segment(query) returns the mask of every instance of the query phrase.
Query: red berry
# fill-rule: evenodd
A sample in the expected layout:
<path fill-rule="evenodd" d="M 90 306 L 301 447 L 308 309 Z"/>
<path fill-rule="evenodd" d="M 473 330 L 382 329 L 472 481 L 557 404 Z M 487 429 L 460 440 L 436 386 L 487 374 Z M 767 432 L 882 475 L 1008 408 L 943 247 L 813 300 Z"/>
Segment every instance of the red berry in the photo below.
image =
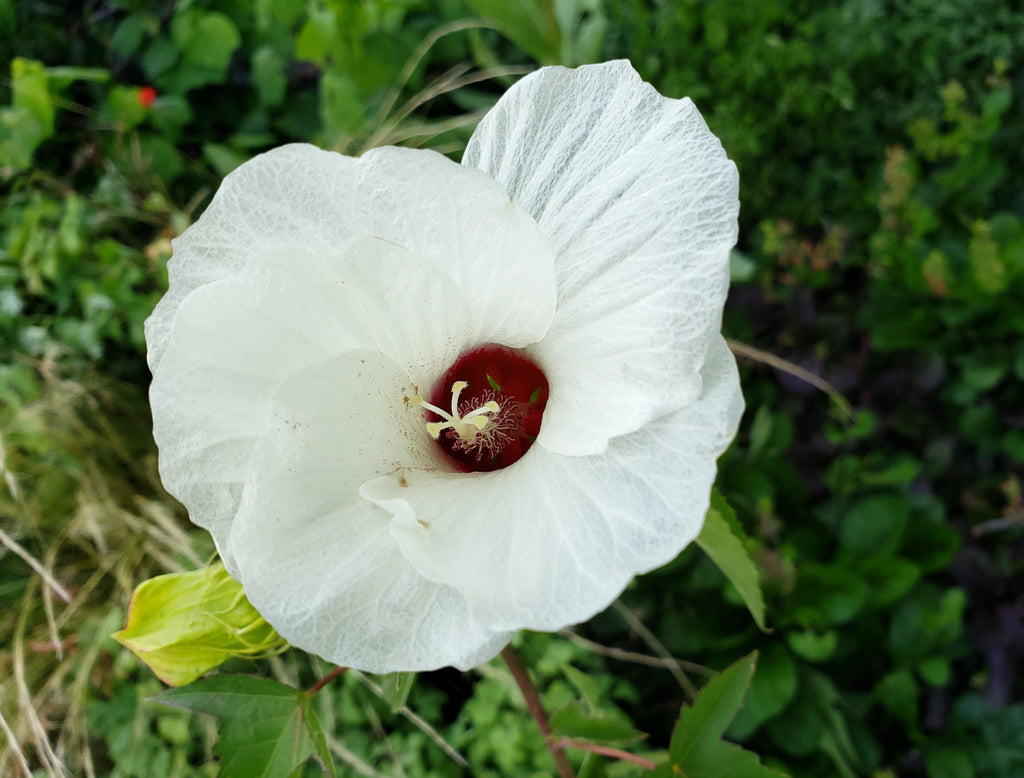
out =
<path fill-rule="evenodd" d="M 144 86 L 138 90 L 138 103 L 144 108 L 150 108 L 157 98 L 157 92 L 152 86 Z"/>

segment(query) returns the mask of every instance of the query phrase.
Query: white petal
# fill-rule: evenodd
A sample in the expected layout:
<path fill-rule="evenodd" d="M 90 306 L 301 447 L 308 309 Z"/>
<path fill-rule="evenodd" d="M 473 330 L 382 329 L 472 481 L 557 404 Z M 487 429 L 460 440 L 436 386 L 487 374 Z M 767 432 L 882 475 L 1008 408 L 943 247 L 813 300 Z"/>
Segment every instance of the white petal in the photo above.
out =
<path fill-rule="evenodd" d="M 165 487 L 186 505 L 194 522 L 210 530 L 230 572 L 235 573 L 234 556 L 227 538 L 256 440 L 268 429 L 272 396 L 284 379 L 305 366 L 350 349 L 370 349 L 389 356 L 412 378 L 405 394 L 411 398 L 469 346 L 464 336 L 473 319 L 463 295 L 451 279 L 405 250 L 377 238 L 351 242 L 346 256 L 317 254 L 299 247 L 278 247 L 261 253 L 236 276 L 200 287 L 185 299 L 178 310 L 172 337 L 150 389 L 155 438 L 160 451 L 160 470 Z M 411 412 L 420 423 L 423 414 L 414 408 Z"/>
<path fill-rule="evenodd" d="M 733 438 L 743 406 L 734 359 L 720 337 L 715 337 L 701 374 L 703 393 L 694 403 L 629 435 L 616 437 L 602 454 L 568 458 L 535 445 L 522 460 L 500 471 L 472 474 L 406 473 L 403 485 L 390 475 L 366 483 L 360 492 L 395 515 L 390 528 L 409 560 L 425 577 L 459 590 L 485 625 L 496 630 L 530 629 L 553 630 L 584 620 L 608 605 L 635 575 L 667 563 L 700 532 L 715 474 L 715 461 Z"/>
<path fill-rule="evenodd" d="M 530 217 L 510 201 L 502 188 L 486 175 L 457 164 L 434 152 L 393 148 L 378 148 L 357 159 L 299 144 L 282 147 L 252 159 L 227 177 L 201 219 L 172 243 L 174 255 L 169 265 L 170 289 L 146 324 L 149 363 L 155 373 L 168 346 L 176 310 L 194 289 L 239 274 L 246 265 L 282 246 L 299 246 L 322 255 L 343 254 L 354 240 L 376 238 L 396 244 L 453 280 L 473 312 L 473 324 L 466 337 L 479 343 L 494 340 L 515 348 L 537 341 L 546 331 L 553 314 L 555 295 L 552 250 Z"/>
<path fill-rule="evenodd" d="M 550 449 L 570 455 L 601 452 L 611 437 L 635 430 L 650 420 L 693 401 L 701 392 L 699 371 L 711 338 L 718 330 L 728 282 L 728 255 L 737 233 L 738 181 L 736 170 L 690 100 L 665 99 L 641 79 L 626 61 L 577 68 L 544 68 L 520 81 L 504 95 L 475 131 L 462 162 L 493 175 L 536 220 L 555 249 L 559 300 L 557 314 L 547 338 L 530 351 L 547 373 L 552 390 L 539 440 Z"/>
<path fill-rule="evenodd" d="M 194 522 L 210 531 L 230 572 L 236 572 L 235 561 L 226 541 L 254 444 L 267 425 L 270 395 L 289 372 L 327 355 L 317 334 L 331 323 L 331 312 L 322 296 L 309 296 L 306 291 L 312 257 L 297 248 L 289 252 L 293 272 L 285 272 L 273 265 L 252 265 L 240 276 L 201 287 L 180 305 L 173 335 L 149 391 L 163 485 L 186 505 Z"/>
<path fill-rule="evenodd" d="M 186 505 L 194 522 L 210 530 L 230 572 L 235 572 L 233 553 L 224 541 L 241 494 L 242 481 L 255 440 L 266 430 L 269 398 L 280 382 L 297 368 L 349 348 L 376 349 L 398 361 L 424 393 L 461 352 L 487 341 L 523 346 L 544 334 L 552 315 L 554 299 L 553 257 L 534 223 L 484 174 L 461 167 L 432 152 L 385 149 L 357 161 L 306 146 L 290 146 L 261 156 L 230 175 L 202 219 L 175 242 L 171 290 L 146 325 L 154 380 L 151 396 L 162 477 L 168 490 Z"/>
<path fill-rule="evenodd" d="M 335 663 L 378 673 L 432 669 L 450 664 L 466 669 L 492 658 L 508 640 L 508 634 L 487 629 L 472 615 L 465 599 L 451 588 L 425 579 L 407 561 L 388 532 L 389 514 L 358 496 L 358 480 L 378 473 L 400 473 L 406 463 L 422 464 L 436 455 L 436 446 L 422 433 L 421 414 L 402 403 L 400 387 L 408 378 L 397 364 L 374 352 L 350 352 L 292 374 L 274 395 L 274 420 L 256 448 L 245 493 L 230 535 L 245 593 L 256 608 L 291 643 Z"/>

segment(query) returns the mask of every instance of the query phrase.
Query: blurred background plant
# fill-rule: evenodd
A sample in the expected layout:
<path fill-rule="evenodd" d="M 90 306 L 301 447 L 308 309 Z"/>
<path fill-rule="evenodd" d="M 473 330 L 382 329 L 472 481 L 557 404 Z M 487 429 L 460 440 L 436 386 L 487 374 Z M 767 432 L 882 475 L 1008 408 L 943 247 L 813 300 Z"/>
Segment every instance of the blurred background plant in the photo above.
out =
<path fill-rule="evenodd" d="M 704 678 L 757 647 L 761 656 L 746 704 L 728 734 L 795 776 L 903 776 L 1000 778 L 1024 772 L 1024 712 L 1017 669 L 1024 650 L 1021 565 L 1024 521 L 1024 189 L 1024 10 L 1002 1 L 847 0 L 822 6 L 793 0 L 522 0 L 292 0 L 62 3 L 34 0 L 0 6 L 0 197 L 0 707 L 1 775 L 211 776 L 214 733 L 209 719 L 146 702 L 162 685 L 114 640 L 134 586 L 153 574 L 205 565 L 213 548 L 160 489 L 149 428 L 142 323 L 165 287 L 169 241 L 199 215 L 224 174 L 268 146 L 303 140 L 352 154 L 387 142 L 429 147 L 458 156 L 476 121 L 515 78 L 540 64 L 575 64 L 627 56 L 664 95 L 692 97 L 741 170 L 742 221 L 726 334 L 823 377 L 854 406 L 854 414 L 789 371 L 742 359 L 748 410 L 740 437 L 722 463 L 719 487 L 734 507 L 764 579 L 771 633 L 757 631 L 735 590 L 697 549 L 634 583 L 617 606 L 567 635 L 523 635 L 520 644 L 554 711 L 583 701 L 596 713 L 650 733 L 649 748 L 665 748 L 680 704 Z M 359 775 L 461 775 L 531 775 L 551 769 L 505 667 L 491 664 L 469 675 L 449 670 L 421 676 L 415 684 L 348 674 L 315 698 L 335 759 Z M 233 668 L 307 687 L 324 669 L 297 651 L 255 663 L 236 659 Z M 581 775 L 639 775 L 637 765 L 589 760 Z"/>

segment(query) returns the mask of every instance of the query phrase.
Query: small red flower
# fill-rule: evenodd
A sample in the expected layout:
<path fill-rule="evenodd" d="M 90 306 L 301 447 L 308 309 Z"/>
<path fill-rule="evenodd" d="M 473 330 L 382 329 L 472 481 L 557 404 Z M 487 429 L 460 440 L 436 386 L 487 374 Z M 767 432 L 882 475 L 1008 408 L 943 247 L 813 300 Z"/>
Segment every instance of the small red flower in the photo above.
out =
<path fill-rule="evenodd" d="M 145 86 L 140 88 L 138 94 L 138 103 L 144 108 L 151 108 L 157 97 L 157 92 L 152 86 Z"/>

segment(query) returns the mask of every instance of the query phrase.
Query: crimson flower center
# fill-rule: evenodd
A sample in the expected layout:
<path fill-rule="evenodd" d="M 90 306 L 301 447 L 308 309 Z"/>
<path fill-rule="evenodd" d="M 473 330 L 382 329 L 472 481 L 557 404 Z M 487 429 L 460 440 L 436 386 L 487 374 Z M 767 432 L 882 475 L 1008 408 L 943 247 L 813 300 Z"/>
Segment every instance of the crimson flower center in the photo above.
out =
<path fill-rule="evenodd" d="M 533 444 L 539 432 L 542 416 L 548 397 L 548 382 L 542 371 L 520 351 L 495 344 L 488 344 L 463 353 L 436 383 L 429 394 L 429 399 L 417 398 L 417 403 L 423 407 L 427 431 L 457 468 L 465 472 L 491 471 L 503 468 L 519 460 Z"/>

